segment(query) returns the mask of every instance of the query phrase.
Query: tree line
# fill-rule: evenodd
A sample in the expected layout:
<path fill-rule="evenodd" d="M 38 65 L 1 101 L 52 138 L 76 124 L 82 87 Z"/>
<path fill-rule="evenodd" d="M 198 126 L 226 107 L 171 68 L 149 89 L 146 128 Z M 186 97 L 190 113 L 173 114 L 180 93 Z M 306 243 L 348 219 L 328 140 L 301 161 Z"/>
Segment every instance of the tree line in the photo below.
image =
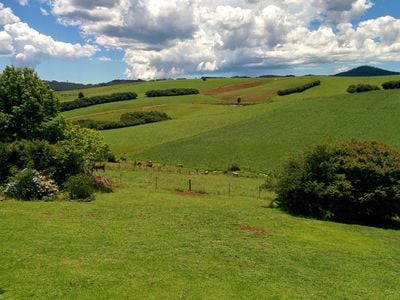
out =
<path fill-rule="evenodd" d="M 109 95 L 104 95 L 88 97 L 80 97 L 72 101 L 64 102 L 60 103 L 60 109 L 62 112 L 90 106 L 101 104 L 121 101 L 132 100 L 137 99 L 138 95 L 132 92 L 126 92 L 122 93 L 116 93 Z"/>
<path fill-rule="evenodd" d="M 320 85 L 321 84 L 320 80 L 318 80 L 310 83 L 306 84 L 296 87 L 282 90 L 278 90 L 277 94 L 280 96 L 291 95 L 289 94 L 297 93 L 301 93 L 307 90 Z"/>

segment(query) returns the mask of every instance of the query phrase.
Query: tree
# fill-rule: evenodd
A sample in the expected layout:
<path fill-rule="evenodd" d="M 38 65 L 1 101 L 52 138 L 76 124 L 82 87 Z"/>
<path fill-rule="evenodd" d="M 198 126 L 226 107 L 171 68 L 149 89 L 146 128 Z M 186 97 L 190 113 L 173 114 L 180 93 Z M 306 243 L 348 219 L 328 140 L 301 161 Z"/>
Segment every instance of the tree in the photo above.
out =
<path fill-rule="evenodd" d="M 278 201 L 281 207 L 291 213 L 315 217 L 324 219 L 375 224 L 386 221 L 400 215 L 400 153 L 381 143 L 376 142 L 352 140 L 347 142 L 333 144 L 319 145 L 291 159 L 286 166 L 278 186 Z"/>
<path fill-rule="evenodd" d="M 36 73 L 31 68 L 19 68 L 7 66 L 4 71 L 0 75 L 0 141 L 11 141 L 19 139 L 33 139 L 42 138 L 44 129 L 47 123 L 57 116 L 59 109 L 59 103 L 49 86 L 42 82 Z"/>
<path fill-rule="evenodd" d="M 111 153 L 111 152 L 108 146 L 105 142 L 103 137 L 97 131 L 90 129 L 71 124 L 67 124 L 65 132 L 64 131 L 65 140 L 58 142 L 57 146 L 61 147 L 66 153 L 70 152 L 69 153 L 73 156 L 79 157 L 83 162 L 86 173 L 90 171 L 96 162 L 103 161 L 107 160 Z"/>
<path fill-rule="evenodd" d="M 85 97 L 83 92 L 79 92 L 78 97 L 80 99 Z"/>
<path fill-rule="evenodd" d="M 237 105 L 240 105 L 241 103 L 241 97 L 238 97 L 237 100 Z"/>

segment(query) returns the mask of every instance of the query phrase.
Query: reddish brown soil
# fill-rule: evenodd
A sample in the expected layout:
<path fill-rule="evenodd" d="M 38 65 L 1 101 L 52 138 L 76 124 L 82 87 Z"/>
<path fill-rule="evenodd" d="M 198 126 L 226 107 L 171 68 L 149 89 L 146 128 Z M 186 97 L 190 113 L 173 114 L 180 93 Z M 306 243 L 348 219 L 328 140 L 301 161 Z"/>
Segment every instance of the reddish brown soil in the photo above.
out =
<path fill-rule="evenodd" d="M 238 90 L 250 88 L 260 86 L 258 85 L 262 85 L 262 82 L 249 82 L 251 83 L 246 83 L 229 86 L 221 87 L 205 91 L 203 94 L 208 96 L 212 96 L 229 92 Z"/>
<path fill-rule="evenodd" d="M 253 233 L 259 235 L 265 235 L 267 232 L 267 230 L 263 228 L 259 227 L 255 227 L 247 225 L 240 225 L 239 227 L 241 231 L 243 231 Z"/>

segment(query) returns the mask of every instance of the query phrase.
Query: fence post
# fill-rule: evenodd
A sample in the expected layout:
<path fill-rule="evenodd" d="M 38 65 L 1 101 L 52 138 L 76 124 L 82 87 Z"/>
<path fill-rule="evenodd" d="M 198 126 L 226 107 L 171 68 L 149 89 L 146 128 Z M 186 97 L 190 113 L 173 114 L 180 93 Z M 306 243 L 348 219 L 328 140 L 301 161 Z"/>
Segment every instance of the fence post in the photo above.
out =
<path fill-rule="evenodd" d="M 156 177 L 155 180 L 155 190 L 157 190 L 158 186 L 158 177 Z"/>
<path fill-rule="evenodd" d="M 191 193 L 192 189 L 192 181 L 193 180 L 189 179 L 189 190 Z"/>
<path fill-rule="evenodd" d="M 259 200 L 261 197 L 261 186 L 259 186 Z"/>

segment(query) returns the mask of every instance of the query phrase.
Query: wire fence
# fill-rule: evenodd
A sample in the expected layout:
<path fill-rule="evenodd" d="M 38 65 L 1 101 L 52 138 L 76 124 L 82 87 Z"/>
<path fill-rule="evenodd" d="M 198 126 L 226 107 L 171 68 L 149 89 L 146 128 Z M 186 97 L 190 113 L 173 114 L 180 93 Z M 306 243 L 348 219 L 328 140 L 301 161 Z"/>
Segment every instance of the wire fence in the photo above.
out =
<path fill-rule="evenodd" d="M 274 193 L 263 188 L 266 180 L 265 176 L 257 175 L 242 175 L 237 172 L 231 172 L 227 173 L 214 171 L 186 169 L 179 167 L 156 166 L 150 167 L 138 167 L 127 163 L 122 164 L 115 164 L 107 168 L 113 180 L 118 182 L 122 185 L 127 185 L 150 190 L 171 191 L 179 193 L 191 193 L 207 195 L 220 195 L 236 197 L 247 197 L 263 199 L 270 199 Z"/>

